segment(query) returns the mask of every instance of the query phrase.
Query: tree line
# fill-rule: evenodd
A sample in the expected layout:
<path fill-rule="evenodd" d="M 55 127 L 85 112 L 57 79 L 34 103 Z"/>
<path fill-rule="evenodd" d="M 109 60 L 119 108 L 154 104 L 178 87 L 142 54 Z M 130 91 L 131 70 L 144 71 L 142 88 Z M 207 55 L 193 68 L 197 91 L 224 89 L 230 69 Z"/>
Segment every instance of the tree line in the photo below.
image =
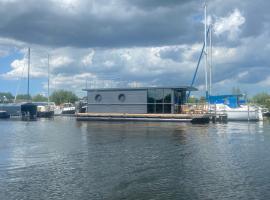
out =
<path fill-rule="evenodd" d="M 51 103 L 52 102 L 55 102 L 56 105 L 59 105 L 65 103 L 74 103 L 79 100 L 78 96 L 74 93 L 70 91 L 64 90 L 56 90 L 51 94 L 49 99 Z M 30 100 L 33 102 L 46 102 L 48 101 L 47 97 L 43 96 L 44 95 L 39 94 L 32 96 L 31 95 L 29 96 L 26 94 L 18 94 L 16 98 L 16 102 L 24 102 Z M 0 103 L 13 103 L 16 97 L 9 92 L 0 92 Z"/>
<path fill-rule="evenodd" d="M 74 102 L 79 100 L 79 98 L 73 92 L 65 90 L 55 90 L 50 97 L 50 101 L 55 103 L 57 105 L 70 102 L 70 103 L 74 103 Z M 262 106 L 266 108 L 270 109 L 270 94 L 263 92 L 264 93 L 259 93 L 252 97 L 248 99 L 249 102 Z M 16 98 L 16 102 L 21 102 L 26 101 L 29 99 L 33 102 L 44 102 L 48 101 L 47 97 L 44 96 L 40 94 L 35 95 L 30 97 L 26 94 L 18 94 Z M 15 97 L 10 93 L 8 92 L 0 92 L 0 103 L 10 103 L 14 102 Z M 190 97 L 188 100 L 189 103 L 205 103 L 205 97 L 200 97 L 198 98 L 194 97 Z M 236 94 L 240 94 L 240 89 L 238 92 L 237 88 L 233 93 Z"/>

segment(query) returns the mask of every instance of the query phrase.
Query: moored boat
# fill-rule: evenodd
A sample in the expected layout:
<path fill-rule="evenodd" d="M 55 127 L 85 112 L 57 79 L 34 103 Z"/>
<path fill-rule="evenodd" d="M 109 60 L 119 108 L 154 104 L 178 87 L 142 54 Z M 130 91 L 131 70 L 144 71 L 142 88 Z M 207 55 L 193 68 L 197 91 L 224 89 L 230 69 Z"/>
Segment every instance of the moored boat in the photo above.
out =
<path fill-rule="evenodd" d="M 0 111 L 0 119 L 6 119 L 10 118 L 10 113 L 9 115 L 7 111 Z"/>
<path fill-rule="evenodd" d="M 37 102 L 35 103 L 37 106 L 37 117 L 42 118 L 50 118 L 54 116 L 54 110 L 55 104 L 51 102 L 47 103 L 48 102 Z"/>
<path fill-rule="evenodd" d="M 76 110 L 75 106 L 71 103 L 64 103 L 63 106 L 61 115 L 62 114 L 75 114 Z"/>
<path fill-rule="evenodd" d="M 240 97 L 243 97 L 243 95 L 220 95 L 216 96 L 211 96 L 209 97 L 210 109 L 211 112 L 215 112 L 217 114 L 222 113 L 226 113 L 227 115 L 227 120 L 230 121 L 259 121 L 263 120 L 263 115 L 262 110 L 260 107 L 252 105 L 248 105 L 245 100 L 240 101 Z"/>

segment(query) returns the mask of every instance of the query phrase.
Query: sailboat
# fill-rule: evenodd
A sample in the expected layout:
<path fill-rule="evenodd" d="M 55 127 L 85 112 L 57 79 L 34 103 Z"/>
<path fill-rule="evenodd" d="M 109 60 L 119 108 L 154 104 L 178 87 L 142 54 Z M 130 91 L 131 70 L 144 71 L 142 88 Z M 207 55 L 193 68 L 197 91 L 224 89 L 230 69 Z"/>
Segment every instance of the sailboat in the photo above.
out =
<path fill-rule="evenodd" d="M 4 119 L 5 117 L 7 118 L 11 117 L 16 116 L 16 117 L 21 116 L 22 120 L 36 120 L 37 114 L 37 106 L 31 102 L 30 97 L 30 48 L 28 48 L 28 67 L 27 86 L 27 95 L 28 99 L 27 102 L 20 103 L 16 103 L 16 96 L 14 102 L 15 103 L 1 104 L 0 105 L 1 115 L 2 115 Z"/>
<path fill-rule="evenodd" d="M 50 118 L 54 116 L 54 107 L 55 107 L 54 103 L 50 102 L 50 57 L 48 53 L 48 76 L 47 97 L 47 102 L 38 102 L 36 103 L 37 107 L 37 117 L 42 118 Z"/>
<path fill-rule="evenodd" d="M 212 39 L 212 32 L 213 26 L 211 25 L 209 26 L 210 60 L 210 66 L 208 60 L 208 49 L 207 44 L 208 40 L 207 21 L 207 4 L 205 3 L 205 32 L 204 50 L 205 60 L 205 76 L 206 94 L 206 98 L 209 104 L 209 111 L 218 114 L 227 114 L 227 121 L 259 121 L 263 120 L 263 115 L 262 110 L 259 106 L 249 105 L 246 101 L 241 103 L 240 100 L 241 95 L 235 95 L 233 94 L 212 96 Z"/>
<path fill-rule="evenodd" d="M 28 50 L 28 66 L 27 87 L 27 93 L 28 99 L 27 103 L 22 104 L 21 107 L 21 114 L 22 120 L 26 120 L 27 121 L 32 120 L 36 120 L 37 114 L 37 106 L 31 102 L 30 95 L 30 58 L 31 52 L 29 47 Z"/>

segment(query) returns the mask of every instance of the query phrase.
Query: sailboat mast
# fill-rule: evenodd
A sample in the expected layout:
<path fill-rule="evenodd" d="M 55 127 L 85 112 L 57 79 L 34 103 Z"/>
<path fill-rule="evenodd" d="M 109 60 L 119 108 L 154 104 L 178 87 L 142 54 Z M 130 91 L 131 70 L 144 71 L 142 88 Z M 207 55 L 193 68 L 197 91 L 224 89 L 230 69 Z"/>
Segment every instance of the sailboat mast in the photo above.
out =
<path fill-rule="evenodd" d="M 49 105 L 50 99 L 50 56 L 48 53 L 48 91 L 47 96 L 48 94 L 47 98 L 48 102 Z"/>
<path fill-rule="evenodd" d="M 30 81 L 29 83 L 30 79 L 30 48 L 28 48 L 28 77 L 27 90 L 28 100 L 30 103 L 30 94 L 29 87 Z"/>
<path fill-rule="evenodd" d="M 213 48 L 212 41 L 212 30 L 213 26 L 211 24 L 210 27 L 210 60 L 209 75 L 209 95 L 212 95 L 212 52 Z"/>
<path fill-rule="evenodd" d="M 204 5 L 204 9 L 205 25 L 204 38 L 205 42 L 204 40 L 205 46 L 204 50 L 205 58 L 205 85 L 206 95 L 206 99 L 208 99 L 208 87 L 209 89 L 208 82 L 208 54 L 207 39 L 207 5 L 206 1 Z"/>

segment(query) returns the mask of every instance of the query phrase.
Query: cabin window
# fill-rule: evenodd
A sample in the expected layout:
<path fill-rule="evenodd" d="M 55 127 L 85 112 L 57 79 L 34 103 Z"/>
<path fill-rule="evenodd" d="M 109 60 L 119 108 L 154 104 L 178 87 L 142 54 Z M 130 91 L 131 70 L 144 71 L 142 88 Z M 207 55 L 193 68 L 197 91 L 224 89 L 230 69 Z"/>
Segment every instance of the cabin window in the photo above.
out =
<path fill-rule="evenodd" d="M 102 98 L 103 97 L 99 94 L 98 93 L 95 97 L 95 101 L 97 102 L 101 102 Z"/>
<path fill-rule="evenodd" d="M 171 97 L 172 90 L 170 89 L 148 89 L 147 106 L 148 113 L 171 113 L 171 109 L 172 95 Z"/>
<path fill-rule="evenodd" d="M 124 94 L 119 94 L 118 99 L 120 102 L 124 102 L 126 98 Z"/>

